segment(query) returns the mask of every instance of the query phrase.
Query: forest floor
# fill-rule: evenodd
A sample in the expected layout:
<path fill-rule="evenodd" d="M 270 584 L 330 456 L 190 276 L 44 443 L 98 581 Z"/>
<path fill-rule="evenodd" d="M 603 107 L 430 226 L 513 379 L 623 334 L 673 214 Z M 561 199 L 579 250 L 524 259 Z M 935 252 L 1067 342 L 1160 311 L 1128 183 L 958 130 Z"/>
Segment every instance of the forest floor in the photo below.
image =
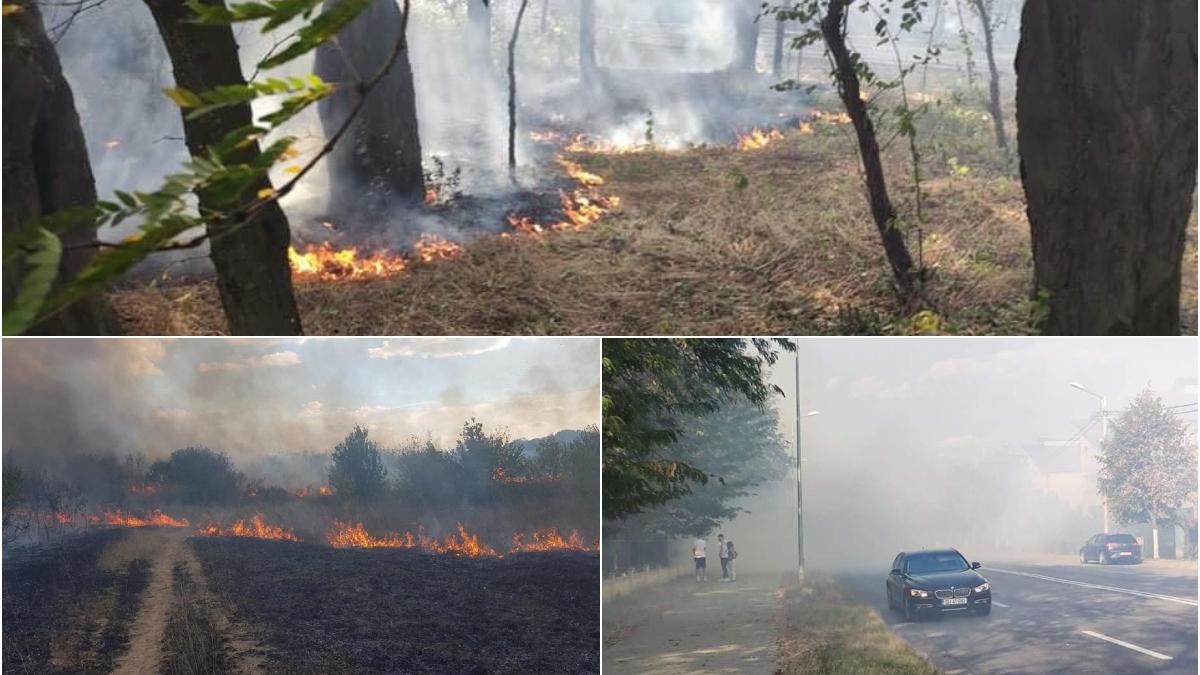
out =
<path fill-rule="evenodd" d="M 595 554 L 564 552 L 518 554 L 499 560 L 428 554 L 398 549 L 346 550 L 319 545 L 240 538 L 190 537 L 185 532 L 154 528 L 107 529 L 76 537 L 55 548 L 5 554 L 3 669 L 4 673 L 184 673 L 533 672 L 599 672 L 599 568 Z"/>
<path fill-rule="evenodd" d="M 922 225 L 918 229 L 907 141 L 881 129 L 889 188 L 914 258 L 922 259 L 927 272 L 923 306 L 909 309 L 898 304 L 866 200 L 852 127 L 828 115 L 804 128 L 782 128 L 783 137 L 756 151 L 719 146 L 663 151 L 569 153 L 569 158 L 605 179 L 604 192 L 620 197 L 620 207 L 583 231 L 536 236 L 486 237 L 470 241 L 459 258 L 415 265 L 403 274 L 380 281 L 298 282 L 296 291 L 305 333 L 329 335 L 612 334 L 1025 334 L 1034 332 L 1030 236 L 1016 160 L 997 151 L 983 106 L 948 97 L 931 103 L 918 122 L 922 172 Z M 123 287 L 111 296 L 127 332 L 138 334 L 220 334 L 226 331 L 214 281 Z M 1196 333 L 1197 229 L 1193 214 L 1184 261 L 1183 333 Z M 815 101 L 815 110 L 838 111 L 835 101 Z"/>

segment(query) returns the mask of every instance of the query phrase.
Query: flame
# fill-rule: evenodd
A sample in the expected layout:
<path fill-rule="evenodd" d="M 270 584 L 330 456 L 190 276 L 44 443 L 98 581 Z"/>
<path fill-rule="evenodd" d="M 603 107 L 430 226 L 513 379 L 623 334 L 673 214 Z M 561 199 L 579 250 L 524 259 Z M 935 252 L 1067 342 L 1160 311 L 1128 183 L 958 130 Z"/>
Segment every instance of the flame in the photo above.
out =
<path fill-rule="evenodd" d="M 414 254 L 423 262 L 427 263 L 456 257 L 462 253 L 463 247 L 458 243 L 449 241 L 438 236 L 426 233 L 422 235 L 413 247 Z"/>
<path fill-rule="evenodd" d="M 327 241 L 315 246 L 307 246 L 302 253 L 293 247 L 289 247 L 288 255 L 294 278 L 300 279 L 313 278 L 324 280 L 361 279 L 371 277 L 384 277 L 402 273 L 407 269 L 409 262 L 405 258 L 386 251 L 380 251 L 361 257 L 356 247 L 334 249 Z"/>
<path fill-rule="evenodd" d="M 810 112 L 810 121 L 837 125 L 842 124 L 847 124 L 851 122 L 849 115 L 843 111 L 831 112 L 815 111 Z"/>
<path fill-rule="evenodd" d="M 62 512 L 55 512 L 53 515 L 56 521 L 61 524 L 68 524 L 73 523 L 75 519 L 69 514 Z"/>
<path fill-rule="evenodd" d="M 560 156 L 555 159 L 565 170 L 568 175 L 583 186 L 594 187 L 602 185 L 605 183 L 604 179 L 593 173 L 586 171 L 578 164 Z"/>
<path fill-rule="evenodd" d="M 118 509 L 114 511 L 106 511 L 100 516 L 93 516 L 88 519 L 92 522 L 97 522 L 110 525 L 129 527 L 145 527 L 149 526 L 164 527 L 189 527 L 188 519 L 177 519 L 165 514 L 158 510 L 151 511 L 149 515 L 144 518 L 127 514 Z"/>
<path fill-rule="evenodd" d="M 736 143 L 736 149 L 739 151 L 750 151 L 762 149 L 766 147 L 773 142 L 784 139 L 783 133 L 776 129 L 770 129 L 768 132 L 756 127 L 747 134 L 739 137 Z"/>
<path fill-rule="evenodd" d="M 571 142 L 562 147 L 564 151 L 570 153 L 615 154 L 630 154 L 644 152 L 652 147 L 648 144 L 622 144 L 590 138 L 582 133 L 572 138 Z"/>
<path fill-rule="evenodd" d="M 129 491 L 133 494 L 152 495 L 156 493 L 156 487 L 153 485 L 146 484 L 148 485 L 131 485 Z"/>
<path fill-rule="evenodd" d="M 351 524 L 335 520 L 333 528 L 327 533 L 327 543 L 336 548 L 418 548 L 429 553 L 449 553 L 474 557 L 502 557 L 494 549 L 479 540 L 479 536 L 470 534 L 460 522 L 457 526 L 457 533 L 450 533 L 441 540 L 426 535 L 423 528 L 418 528 L 418 533 L 415 537 L 411 532 L 400 533 L 389 533 L 382 536 L 374 536 L 367 532 L 361 522 Z"/>
<path fill-rule="evenodd" d="M 560 201 L 565 219 L 552 223 L 542 224 L 527 216 L 508 215 L 507 220 L 516 233 L 527 234 L 541 234 L 548 231 L 579 231 L 595 223 L 612 210 L 620 206 L 619 196 L 602 194 L 597 188 L 605 184 L 605 179 L 584 169 L 578 164 L 560 156 L 555 159 L 579 186 L 572 191 L 560 190 Z"/>
<path fill-rule="evenodd" d="M 314 491 L 309 486 L 295 491 L 292 493 L 297 497 L 304 498 L 315 495 L 324 496 L 333 496 L 333 489 L 329 486 L 320 486 Z"/>
<path fill-rule="evenodd" d="M 292 530 L 277 526 L 267 524 L 262 514 L 254 514 L 248 523 L 245 519 L 239 519 L 228 528 L 221 528 L 216 524 L 211 522 L 207 525 L 201 527 L 196 530 L 197 534 L 207 536 L 220 536 L 253 538 L 274 540 L 301 541 Z"/>
<path fill-rule="evenodd" d="M 586 545 L 577 530 L 572 530 L 570 534 L 564 538 L 557 528 L 552 527 L 535 531 L 530 541 L 526 541 L 523 531 L 513 535 L 510 553 L 518 553 L 562 550 L 593 551 L 598 549 Z"/>
<path fill-rule="evenodd" d="M 425 190 L 424 203 L 427 205 L 432 205 L 438 202 L 439 196 L 439 188 L 435 185 L 427 185 Z"/>
<path fill-rule="evenodd" d="M 806 121 L 802 121 L 799 125 L 798 129 L 801 134 L 806 135 L 813 134 L 815 130 L 812 124 Z"/>

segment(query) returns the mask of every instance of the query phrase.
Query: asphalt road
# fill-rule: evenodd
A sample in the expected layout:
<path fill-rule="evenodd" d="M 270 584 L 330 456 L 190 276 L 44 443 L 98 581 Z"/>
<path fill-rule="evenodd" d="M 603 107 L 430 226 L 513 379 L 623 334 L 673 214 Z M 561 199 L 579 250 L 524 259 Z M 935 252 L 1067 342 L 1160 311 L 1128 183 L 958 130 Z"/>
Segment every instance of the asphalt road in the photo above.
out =
<path fill-rule="evenodd" d="M 992 585 L 994 606 L 990 617 L 974 617 L 965 613 L 909 623 L 887 608 L 885 589 L 886 572 L 838 575 L 838 580 L 850 594 L 875 607 L 892 628 L 948 675 L 999 673 L 1173 673 L 1193 675 L 1197 672 L 1197 568 L 1172 561 L 1124 566 L 1081 565 L 1064 559 L 1055 561 L 986 563 L 981 571 Z"/>

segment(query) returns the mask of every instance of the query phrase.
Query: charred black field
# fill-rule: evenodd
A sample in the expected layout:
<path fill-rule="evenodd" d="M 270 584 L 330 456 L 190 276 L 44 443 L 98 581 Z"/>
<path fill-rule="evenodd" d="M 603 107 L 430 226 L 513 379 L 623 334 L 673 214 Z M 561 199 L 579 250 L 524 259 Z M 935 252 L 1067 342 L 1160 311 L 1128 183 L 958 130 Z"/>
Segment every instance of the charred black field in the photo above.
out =
<path fill-rule="evenodd" d="M 213 592 L 232 603 L 237 617 L 261 628 L 268 651 L 264 660 L 268 671 L 288 673 L 413 672 L 511 673 L 532 672 L 599 672 L 599 571 L 596 555 L 570 552 L 528 553 L 497 560 L 426 554 L 404 550 L 340 550 L 294 543 L 218 538 L 192 541 Z"/>

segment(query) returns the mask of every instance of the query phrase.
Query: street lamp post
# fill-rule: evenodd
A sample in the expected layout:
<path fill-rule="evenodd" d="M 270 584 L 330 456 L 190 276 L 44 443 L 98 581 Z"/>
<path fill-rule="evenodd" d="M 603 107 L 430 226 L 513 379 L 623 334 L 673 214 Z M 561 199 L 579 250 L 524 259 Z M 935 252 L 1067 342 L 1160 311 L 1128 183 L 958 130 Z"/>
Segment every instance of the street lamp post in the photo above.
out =
<path fill-rule="evenodd" d="M 1100 400 L 1100 409 L 1101 433 L 1100 438 L 1101 444 L 1107 438 L 1107 430 L 1106 397 L 1095 392 L 1089 390 L 1077 382 L 1070 382 L 1070 386 Z M 1105 534 L 1110 533 L 1110 524 L 1108 503 L 1106 496 L 1103 499 L 1103 530 Z"/>
<path fill-rule="evenodd" d="M 813 417 L 821 413 L 815 410 L 802 415 L 800 402 L 799 355 L 797 351 L 795 361 L 795 386 L 794 390 L 796 419 L 795 424 L 796 470 L 797 522 L 798 562 L 798 579 L 803 584 L 805 563 L 803 526 L 804 520 L 802 490 L 802 480 L 801 425 L 801 417 Z"/>

